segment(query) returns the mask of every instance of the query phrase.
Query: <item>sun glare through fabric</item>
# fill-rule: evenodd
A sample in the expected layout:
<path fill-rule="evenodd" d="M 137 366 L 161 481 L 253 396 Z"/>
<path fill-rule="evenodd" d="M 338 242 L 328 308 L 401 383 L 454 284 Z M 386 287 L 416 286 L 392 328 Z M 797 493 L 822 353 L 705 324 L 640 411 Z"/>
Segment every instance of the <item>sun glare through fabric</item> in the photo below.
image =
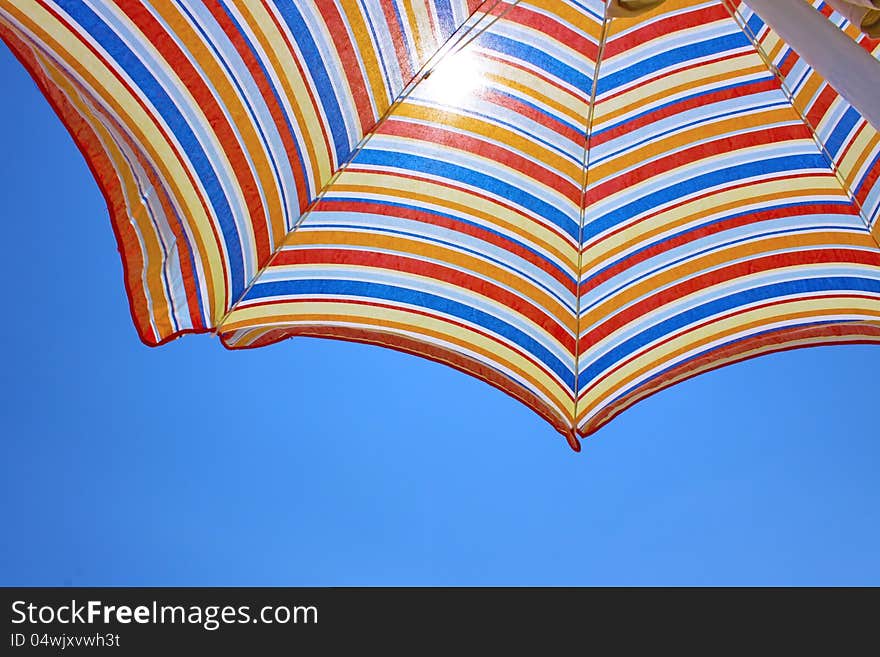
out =
<path fill-rule="evenodd" d="M 424 86 L 421 91 L 429 95 L 437 101 L 444 103 L 453 103 L 461 101 L 478 92 L 485 84 L 485 73 L 480 57 L 472 51 L 466 50 L 451 54 L 440 61 L 423 82 Z"/>

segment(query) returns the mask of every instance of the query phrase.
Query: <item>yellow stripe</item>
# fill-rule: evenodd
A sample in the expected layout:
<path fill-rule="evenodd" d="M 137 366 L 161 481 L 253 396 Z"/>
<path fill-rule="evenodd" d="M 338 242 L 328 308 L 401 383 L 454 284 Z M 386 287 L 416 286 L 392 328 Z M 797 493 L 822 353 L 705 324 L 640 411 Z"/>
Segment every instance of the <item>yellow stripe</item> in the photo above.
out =
<path fill-rule="evenodd" d="M 467 328 L 445 321 L 441 318 L 430 317 L 400 309 L 392 309 L 335 302 L 286 303 L 278 301 L 268 306 L 245 307 L 235 310 L 224 325 L 224 333 L 257 327 L 289 327 L 298 324 L 324 324 L 333 321 L 386 330 L 396 330 L 456 344 L 460 350 L 469 350 L 481 355 L 485 361 L 510 370 L 559 410 L 562 415 L 571 418 L 574 404 L 569 392 L 551 375 L 525 357 L 522 352 L 507 343 L 499 342 Z"/>
<path fill-rule="evenodd" d="M 714 321 L 699 330 L 687 329 L 661 346 L 648 349 L 604 379 L 585 391 L 579 406 L 579 420 L 592 413 L 603 401 L 613 397 L 636 380 L 658 367 L 668 367 L 674 359 L 685 354 L 701 352 L 708 344 L 720 340 L 729 339 L 738 334 L 748 335 L 753 334 L 755 328 L 768 329 L 772 324 L 794 321 L 803 324 L 825 321 L 830 317 L 851 316 L 847 321 L 880 321 L 880 305 L 876 300 L 841 297 L 818 299 L 802 299 L 745 312 L 722 320 Z"/>
<path fill-rule="evenodd" d="M 657 293 L 671 284 L 684 282 L 710 270 L 747 259 L 753 259 L 778 251 L 790 252 L 803 249 L 832 246 L 842 248 L 849 246 L 875 251 L 866 234 L 840 232 L 816 231 L 800 233 L 796 236 L 786 235 L 774 237 L 759 236 L 748 242 L 717 250 L 700 257 L 695 257 L 624 288 L 599 305 L 591 308 L 584 324 L 585 328 L 595 323 L 611 317 L 641 297 Z M 635 323 L 643 322 L 643 318 L 636 318 Z M 681 302 L 685 299 L 676 299 L 675 303 Z M 840 259 L 841 264 L 848 261 Z"/>
<path fill-rule="evenodd" d="M 374 197 L 378 200 L 387 200 L 389 195 L 412 201 L 416 204 L 428 207 L 439 205 L 455 213 L 475 218 L 489 228 L 511 233 L 524 243 L 548 254 L 548 259 L 557 258 L 575 274 L 577 263 L 577 248 L 558 232 L 543 225 L 507 206 L 486 198 L 476 196 L 453 188 L 445 184 L 407 178 L 393 174 L 350 171 L 345 171 L 333 185 L 332 194 L 357 194 L 366 199 Z"/>
<path fill-rule="evenodd" d="M 303 230 L 297 232 L 293 244 L 296 249 L 308 250 L 309 246 L 334 249 L 344 246 L 352 246 L 364 251 L 380 251 L 417 259 L 428 259 L 459 271 L 466 272 L 517 292 L 522 298 L 527 299 L 551 316 L 574 334 L 576 322 L 571 311 L 520 275 L 500 267 L 485 259 L 427 241 L 362 231 Z M 277 271 L 287 269 L 286 265 L 274 265 L 271 270 L 273 277 Z M 333 265 L 344 263 L 344 254 L 340 254 L 340 262 Z"/>
<path fill-rule="evenodd" d="M 60 59 L 83 80 L 100 105 L 107 106 L 132 133 L 158 171 L 192 229 L 208 287 L 207 310 L 215 322 L 226 312 L 227 282 L 222 276 L 224 256 L 212 230 L 214 218 L 206 213 L 199 191 L 190 183 L 185 166 L 156 126 L 157 117 L 143 109 L 99 59 L 50 14 L 37 4 L 26 0 L 10 0 L 16 4 L 6 9 Z"/>

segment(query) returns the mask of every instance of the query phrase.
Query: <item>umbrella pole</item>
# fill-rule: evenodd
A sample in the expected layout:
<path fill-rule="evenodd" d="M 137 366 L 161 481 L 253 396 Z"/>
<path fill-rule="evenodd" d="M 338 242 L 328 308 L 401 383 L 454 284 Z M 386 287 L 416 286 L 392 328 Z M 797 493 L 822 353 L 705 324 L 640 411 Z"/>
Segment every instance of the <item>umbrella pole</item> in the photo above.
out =
<path fill-rule="evenodd" d="M 804 0 L 743 0 L 746 4 L 786 42 L 876 129 L 880 130 L 880 63 L 853 40 Z"/>

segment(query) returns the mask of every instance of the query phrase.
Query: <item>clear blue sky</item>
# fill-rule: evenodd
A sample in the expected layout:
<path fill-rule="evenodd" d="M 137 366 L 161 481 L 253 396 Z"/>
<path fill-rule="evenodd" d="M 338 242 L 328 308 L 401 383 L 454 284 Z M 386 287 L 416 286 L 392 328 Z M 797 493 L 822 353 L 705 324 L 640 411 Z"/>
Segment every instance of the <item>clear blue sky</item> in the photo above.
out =
<path fill-rule="evenodd" d="M 642 402 L 585 442 L 580 456 L 529 410 L 496 390 L 440 365 L 373 347 L 306 338 L 248 352 L 228 352 L 211 336 L 191 336 L 154 350 L 140 344 L 129 315 L 118 256 L 103 199 L 70 138 L 10 52 L 0 45 L 0 207 L 4 246 L 0 265 L 4 287 L 0 507 L 0 584 L 4 585 L 787 584 L 880 584 L 880 437 L 877 394 L 880 348 L 867 346 L 817 348 L 770 356 L 704 375 Z"/>

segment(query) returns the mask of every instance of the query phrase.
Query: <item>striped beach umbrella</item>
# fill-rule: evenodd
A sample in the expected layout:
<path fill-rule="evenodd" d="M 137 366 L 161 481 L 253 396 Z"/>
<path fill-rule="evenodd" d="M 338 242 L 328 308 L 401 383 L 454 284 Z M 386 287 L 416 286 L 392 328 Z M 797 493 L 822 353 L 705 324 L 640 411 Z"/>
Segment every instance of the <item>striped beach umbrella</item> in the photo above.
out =
<path fill-rule="evenodd" d="M 230 349 L 256 348 L 295 336 L 319 336 L 381 345 L 445 363 L 496 386 L 536 410 L 574 446 L 631 404 L 686 377 L 761 354 L 816 344 L 880 341 L 880 135 L 880 66 L 873 55 L 879 12 L 873 0 L 810 2 L 803 0 L 279 0 L 0 0 L 0 35 L 33 77 L 75 139 L 104 194 L 120 250 L 133 321 L 143 342 L 156 346 L 187 333 L 214 333 Z"/>

